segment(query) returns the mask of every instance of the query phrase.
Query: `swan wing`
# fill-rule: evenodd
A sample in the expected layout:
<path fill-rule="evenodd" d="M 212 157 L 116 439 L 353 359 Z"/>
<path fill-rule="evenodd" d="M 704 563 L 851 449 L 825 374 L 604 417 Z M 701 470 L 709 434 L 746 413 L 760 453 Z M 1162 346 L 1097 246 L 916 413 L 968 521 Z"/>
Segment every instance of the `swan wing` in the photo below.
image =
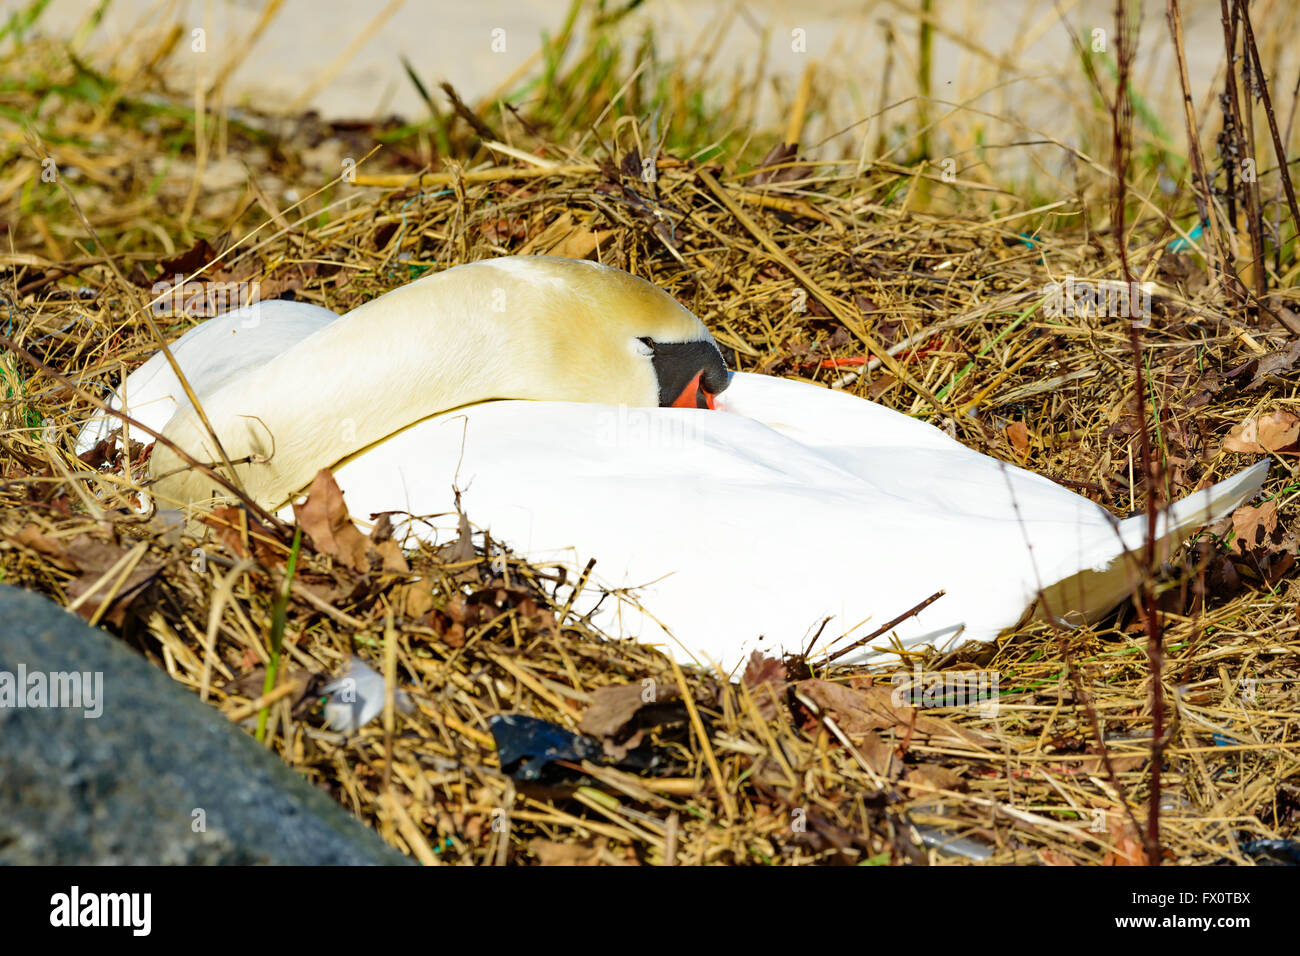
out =
<path fill-rule="evenodd" d="M 308 303 L 284 300 L 267 300 L 224 313 L 197 325 L 169 346 L 199 399 L 265 363 L 338 318 L 335 312 Z M 177 410 L 190 404 L 167 358 L 159 351 L 129 375 L 107 404 L 124 411 L 156 431 L 161 431 Z M 78 455 L 87 451 L 123 424 L 115 417 L 98 411 L 83 424 L 75 442 Z"/>

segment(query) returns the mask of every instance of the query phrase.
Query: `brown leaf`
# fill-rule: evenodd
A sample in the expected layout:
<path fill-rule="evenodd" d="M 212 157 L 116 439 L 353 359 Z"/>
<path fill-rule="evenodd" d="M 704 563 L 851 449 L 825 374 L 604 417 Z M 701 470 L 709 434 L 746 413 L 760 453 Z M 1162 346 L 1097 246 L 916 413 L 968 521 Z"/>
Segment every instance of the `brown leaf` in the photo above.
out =
<path fill-rule="evenodd" d="M 602 244 L 607 242 L 614 234 L 614 230 L 603 230 L 593 232 L 584 228 L 577 228 L 566 236 L 557 244 L 548 250 L 548 255 L 566 257 L 576 259 L 586 259 Z"/>
<path fill-rule="evenodd" d="M 779 658 L 765 657 L 761 651 L 755 650 L 752 654 L 742 678 L 744 684 L 750 691 L 761 716 L 766 720 L 772 720 L 777 714 L 777 702 L 784 699 L 786 693 L 787 677 L 784 664 Z"/>
<path fill-rule="evenodd" d="M 1078 864 L 1063 853 L 1057 850 L 1051 849 L 1045 849 L 1039 851 L 1038 855 L 1040 860 L 1044 865 L 1053 866 L 1077 866 Z"/>
<path fill-rule="evenodd" d="M 67 570 L 71 570 L 76 567 L 75 563 L 65 552 L 64 546 L 57 540 L 41 532 L 36 526 L 29 524 L 23 526 L 13 538 L 15 542 L 38 552 L 52 559 L 54 563 Z"/>
<path fill-rule="evenodd" d="M 1258 507 L 1246 506 L 1239 507 L 1232 515 L 1232 520 L 1234 532 L 1233 549 L 1241 553 L 1245 553 L 1266 547 L 1270 544 L 1275 543 L 1273 539 L 1278 526 L 1277 507 L 1276 501 L 1266 501 Z"/>
<path fill-rule="evenodd" d="M 945 719 L 918 713 L 916 708 L 905 704 L 896 704 L 892 699 L 895 689 L 889 685 L 853 689 L 834 683 L 812 678 L 798 682 L 797 688 L 823 709 L 831 712 L 841 730 L 850 736 L 870 731 L 896 728 L 905 733 L 910 726 L 914 736 L 953 740 L 984 747 L 992 746 L 993 741 L 988 736 Z"/>
<path fill-rule="evenodd" d="M 1112 811 L 1107 813 L 1107 817 L 1111 841 L 1113 848 L 1107 852 L 1102 865 L 1111 866 L 1141 866 L 1146 864 L 1147 858 L 1141 841 L 1130 822 L 1124 814 Z"/>
<path fill-rule="evenodd" d="M 1293 341 L 1285 348 L 1260 356 L 1247 365 L 1253 366 L 1253 378 L 1244 388 L 1245 392 L 1254 390 L 1271 381 L 1275 381 L 1281 378 L 1283 373 L 1290 371 L 1300 358 L 1300 339 Z"/>
<path fill-rule="evenodd" d="M 241 507 L 223 506 L 215 509 L 209 514 L 201 516 L 199 520 L 216 531 L 218 538 L 231 553 L 241 558 L 248 557 L 248 550 L 245 546 L 246 539 L 251 546 L 255 560 L 267 568 L 274 568 L 284 563 L 284 558 L 266 539 L 265 535 L 259 531 L 259 524 Z"/>
<path fill-rule="evenodd" d="M 529 849 L 542 866 L 595 866 L 599 858 L 599 848 L 579 843 L 563 843 L 540 838 L 534 838 L 529 841 Z"/>
<path fill-rule="evenodd" d="M 303 504 L 293 506 L 295 518 L 310 538 L 317 551 L 334 558 L 342 565 L 360 571 L 368 570 L 367 539 L 351 521 L 340 489 L 328 469 L 321 469 L 312 482 L 307 499 Z"/>
<path fill-rule="evenodd" d="M 894 757 L 894 748 L 882 738 L 880 734 L 873 730 L 854 738 L 854 747 L 877 774 L 883 777 L 889 775 L 891 770 L 891 763 Z M 899 767 L 895 766 L 893 770 L 897 771 Z"/>
<path fill-rule="evenodd" d="M 585 259 L 613 234 L 613 230 L 593 231 L 577 221 L 570 211 L 566 211 L 544 230 L 530 239 L 519 250 L 519 254 L 540 253 L 577 259 Z"/>
<path fill-rule="evenodd" d="M 389 511 L 370 516 L 374 522 L 369 540 L 371 548 L 380 559 L 382 570 L 398 573 L 409 573 L 410 568 L 401 549 L 393 538 L 392 518 Z"/>
<path fill-rule="evenodd" d="M 643 707 L 670 702 L 677 699 L 679 693 L 674 685 L 662 685 L 654 681 L 636 683 L 609 685 L 597 689 L 592 695 L 592 702 L 579 722 L 579 731 L 597 737 L 614 737 L 626 728 Z"/>
<path fill-rule="evenodd" d="M 1023 457 L 1027 455 L 1030 449 L 1030 438 L 1028 429 L 1023 421 L 1015 421 L 1006 427 L 1005 432 L 1007 438 L 1012 447 L 1019 456 Z"/>
<path fill-rule="evenodd" d="M 162 563 L 143 557 L 121 583 L 117 585 L 118 571 L 105 581 L 105 575 L 129 552 L 121 547 L 80 534 L 68 542 L 65 554 L 82 573 L 65 587 L 70 602 L 74 602 L 87 592 L 94 591 L 77 609 L 77 613 L 87 620 L 92 619 L 111 592 L 113 599 L 100 619 L 119 627 L 124 623 L 126 613 L 135 599 L 140 596 L 161 570 Z"/>
<path fill-rule="evenodd" d="M 1293 452 L 1298 450 L 1297 445 L 1300 441 L 1300 417 L 1285 411 L 1273 411 L 1248 420 L 1234 427 L 1224 441 L 1223 447 L 1226 451 L 1242 453 L 1262 453 L 1284 451 Z"/>
<path fill-rule="evenodd" d="M 371 513 L 370 517 L 373 523 L 370 539 L 374 545 L 392 538 L 393 532 L 392 512 Z"/>
<path fill-rule="evenodd" d="M 797 683 L 798 690 L 809 697 L 822 709 L 831 713 L 841 730 L 850 735 L 861 734 L 874 730 L 908 726 L 913 718 L 914 708 L 905 705 L 896 706 L 890 701 L 888 691 L 883 695 L 877 694 L 874 687 L 863 690 L 851 689 L 835 683 L 812 678 Z"/>
<path fill-rule="evenodd" d="M 175 257 L 158 259 L 158 265 L 164 278 L 170 280 L 175 273 L 189 276 L 209 263 L 216 257 L 217 253 L 206 239 L 200 238 L 189 250 Z"/>
<path fill-rule="evenodd" d="M 259 280 L 258 291 L 260 301 L 271 301 L 286 298 L 285 293 L 301 291 L 305 283 L 302 275 L 290 274 L 289 275 Z"/>
<path fill-rule="evenodd" d="M 480 233 L 487 242 L 499 245 L 523 239 L 527 234 L 527 224 L 523 219 L 515 217 L 499 217 L 486 221 L 480 228 Z"/>
<path fill-rule="evenodd" d="M 758 169 L 748 177 L 748 183 L 752 185 L 772 184 L 793 181 L 808 175 L 810 168 L 804 164 L 784 165 L 796 159 L 798 151 L 797 144 L 780 143 L 772 147 L 758 165 Z"/>
<path fill-rule="evenodd" d="M 431 590 L 427 584 L 412 584 L 404 588 L 404 598 L 402 603 L 405 615 L 409 618 L 416 620 L 420 619 L 433 608 L 434 602 Z"/>
<path fill-rule="evenodd" d="M 1260 445 L 1268 451 L 1296 450 L 1297 441 L 1300 441 L 1300 417 L 1290 412 L 1276 411 L 1260 416 L 1258 432 Z"/>
<path fill-rule="evenodd" d="M 77 613 L 87 621 L 92 619 L 105 601 L 109 592 L 113 593 L 113 598 L 107 610 L 100 616 L 100 620 L 119 628 L 124 624 L 127 611 L 157 575 L 160 566 L 141 564 L 134 569 L 114 592 L 112 590 L 114 582 L 110 581 L 97 588 L 103 575 L 87 573 L 69 582 L 66 589 L 69 601 L 75 601 L 92 588 L 96 589 L 94 595 L 78 606 Z"/>
<path fill-rule="evenodd" d="M 477 553 L 473 543 L 472 530 L 466 514 L 458 509 L 458 536 L 446 559 L 451 563 L 458 563 L 472 561 L 476 558 Z M 456 504 L 459 505 L 459 498 Z"/>
<path fill-rule="evenodd" d="M 319 690 L 329 679 L 325 675 L 311 672 L 304 668 L 292 667 L 280 674 L 278 685 L 293 684 L 295 689 L 289 696 L 290 708 L 296 717 L 304 715 L 317 705 Z M 254 701 L 261 697 L 265 686 L 266 670 L 264 665 L 258 664 L 246 673 L 224 685 L 223 690 L 228 696 L 238 696 Z"/>
<path fill-rule="evenodd" d="M 1115 773 L 1124 773 L 1139 769 L 1147 763 L 1148 756 L 1141 754 L 1111 754 L 1110 759 L 1110 765 Z M 1069 766 L 1076 766 L 1082 772 L 1092 774 L 1105 773 L 1105 763 L 1099 754 L 1084 757 L 1076 764 L 1072 762 Z"/>
<path fill-rule="evenodd" d="M 397 573 L 408 573 L 410 569 L 401 549 L 393 539 L 386 539 L 372 545 L 373 552 L 380 558 L 382 570 Z"/>
<path fill-rule="evenodd" d="M 951 791 L 963 791 L 967 789 L 967 784 L 958 773 L 948 768 L 932 764 L 919 764 L 907 773 L 903 779 L 911 782 L 920 783 L 940 789 Z"/>
<path fill-rule="evenodd" d="M 887 372 L 881 372 L 872 381 L 868 387 L 868 398 L 874 400 L 878 399 L 894 386 L 897 385 L 899 380 L 891 373 Z"/>

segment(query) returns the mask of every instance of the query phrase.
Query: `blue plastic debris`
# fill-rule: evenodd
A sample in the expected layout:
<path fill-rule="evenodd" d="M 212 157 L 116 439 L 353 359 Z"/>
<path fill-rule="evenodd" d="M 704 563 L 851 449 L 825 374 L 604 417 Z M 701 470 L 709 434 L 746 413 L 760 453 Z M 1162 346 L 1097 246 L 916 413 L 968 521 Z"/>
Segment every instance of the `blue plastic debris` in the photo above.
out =
<path fill-rule="evenodd" d="M 1300 842 L 1291 840 L 1256 839 L 1240 844 L 1241 851 L 1259 863 L 1264 864 L 1295 866 L 1300 864 Z"/>
<path fill-rule="evenodd" d="M 1167 252 L 1174 253 L 1185 251 L 1192 249 L 1192 244 L 1181 236 L 1167 244 Z M 1199 240 L 1203 234 L 1204 228 L 1207 223 L 1203 220 L 1194 227 L 1188 234 L 1189 238 L 1194 241 Z"/>
<path fill-rule="evenodd" d="M 600 758 L 603 753 L 603 746 L 598 740 L 575 733 L 542 719 L 520 714 L 506 714 L 492 716 L 488 723 L 497 747 L 499 761 L 503 771 L 520 781 L 541 781 L 549 766 L 557 760 L 577 761 Z"/>

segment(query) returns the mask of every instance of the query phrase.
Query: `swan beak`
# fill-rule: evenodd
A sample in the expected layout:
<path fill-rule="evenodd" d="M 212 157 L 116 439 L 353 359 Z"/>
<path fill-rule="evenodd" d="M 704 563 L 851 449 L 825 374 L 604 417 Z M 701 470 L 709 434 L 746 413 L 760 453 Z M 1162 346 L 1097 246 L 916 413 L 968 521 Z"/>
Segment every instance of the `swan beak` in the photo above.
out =
<path fill-rule="evenodd" d="M 670 407 L 683 408 L 715 409 L 714 395 L 701 386 L 702 371 L 694 376 L 679 395 L 672 403 Z"/>

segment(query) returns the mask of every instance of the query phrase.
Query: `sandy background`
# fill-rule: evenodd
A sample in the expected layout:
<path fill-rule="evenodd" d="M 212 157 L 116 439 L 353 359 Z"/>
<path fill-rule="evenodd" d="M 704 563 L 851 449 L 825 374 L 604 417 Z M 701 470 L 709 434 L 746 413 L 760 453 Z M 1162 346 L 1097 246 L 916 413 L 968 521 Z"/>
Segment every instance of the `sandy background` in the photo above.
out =
<path fill-rule="evenodd" d="M 537 52 L 542 30 L 558 31 L 568 8 L 568 0 L 356 3 L 351 0 L 287 0 L 226 84 L 227 103 L 273 109 L 310 105 L 331 119 L 392 113 L 418 118 L 425 109 L 399 62 L 405 54 L 430 90 L 446 78 L 472 100 L 491 95 Z M 778 103 L 787 102 L 809 60 L 817 60 L 821 103 L 811 132 L 824 137 L 879 109 L 887 23 L 897 37 L 889 100 L 896 101 L 915 91 L 916 3 L 815 0 L 782 3 L 765 0 L 649 0 L 625 22 L 621 34 L 631 44 L 648 24 L 657 31 L 659 56 L 709 57 L 707 93 L 720 93 L 738 77 L 754 91 L 751 119 L 771 120 Z M 1113 14 L 1110 2 L 963 2 L 936 0 L 934 96 L 966 101 L 993 112 L 1011 111 L 1021 120 L 1068 138 L 1068 114 L 1052 90 L 1063 67 L 1081 76 L 1060 18 L 1061 10 L 1087 40 L 1096 25 L 1108 30 Z M 247 46 L 264 5 L 260 0 L 114 0 L 96 28 L 85 25 L 97 5 L 93 0 L 54 0 L 39 21 L 43 32 L 76 35 L 90 57 L 109 55 L 119 45 L 147 40 L 173 22 L 206 29 L 206 54 L 196 54 L 182 41 L 167 67 L 178 85 L 189 84 L 200 70 L 210 77 Z M 1162 3 L 1146 3 L 1138 86 L 1149 98 L 1173 108 L 1174 74 Z M 1217 1 L 1197 0 L 1183 5 L 1193 86 L 1203 92 L 1223 58 Z M 21 4 L 1 0 L 4 16 Z M 801 30 L 805 50 L 792 49 Z M 1282 88 L 1291 89 L 1284 65 Z"/>

